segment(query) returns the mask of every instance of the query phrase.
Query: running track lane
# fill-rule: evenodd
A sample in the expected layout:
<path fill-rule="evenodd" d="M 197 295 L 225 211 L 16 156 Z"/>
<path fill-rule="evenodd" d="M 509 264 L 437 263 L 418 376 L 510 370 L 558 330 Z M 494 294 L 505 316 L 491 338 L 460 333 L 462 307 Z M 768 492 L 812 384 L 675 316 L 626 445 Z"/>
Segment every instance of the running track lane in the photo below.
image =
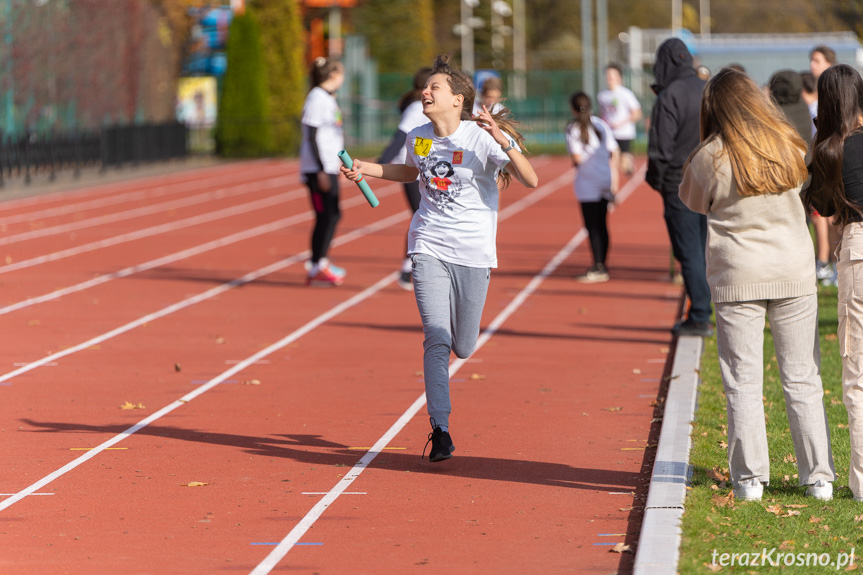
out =
<path fill-rule="evenodd" d="M 639 192 L 613 216 L 613 222 L 631 208 L 636 213 L 632 231 L 638 236 L 631 244 L 618 233 L 611 261 L 618 263 L 620 281 L 597 287 L 574 286 L 568 276 L 582 268 L 587 256 L 582 246 L 467 365 L 483 378 L 454 383 L 454 436 L 458 450 L 448 468 L 420 465 L 417 456 L 428 427 L 422 418 L 414 419 L 395 440 L 408 444 L 405 452 L 387 451 L 373 463 L 374 473 L 357 481 L 368 495 L 344 495 L 309 534 L 333 532 L 318 549 L 313 544 L 291 552 L 286 568 L 298 568 L 308 557 L 314 566 L 344 573 L 339 561 L 350 561 L 351 572 L 402 572 L 426 561 L 447 571 L 451 561 L 470 572 L 513 572 L 519 560 L 510 552 L 518 538 L 504 527 L 511 524 L 522 531 L 521 553 L 554 571 L 553 556 L 577 566 L 575 551 L 558 541 L 533 541 L 536 534 L 552 536 L 558 520 L 572 537 L 585 530 L 567 504 L 572 491 L 591 496 L 599 477 L 581 477 L 573 460 L 578 453 L 561 453 L 562 445 L 575 441 L 561 426 L 538 442 L 521 429 L 538 410 L 547 410 L 538 420 L 543 424 L 574 399 L 565 380 L 571 378 L 591 390 L 594 379 L 581 368 L 573 371 L 561 359 L 560 343 L 589 348 L 594 339 L 611 348 L 621 343 L 638 344 L 650 352 L 631 361 L 642 365 L 642 380 L 662 364 L 649 363 L 661 354 L 675 306 L 675 289 L 660 280 L 667 265 L 667 248 L 643 214 L 659 206 L 651 192 Z M 260 547 L 251 544 L 279 541 L 338 475 L 347 472 L 360 455 L 349 447 L 372 444 L 421 389 L 414 374 L 419 364 L 419 336 L 411 296 L 390 287 L 283 350 L 292 354 L 254 365 L 241 378 L 260 377 L 261 385 L 224 384 L 137 436 L 131 451 L 104 452 L 105 463 L 80 470 L 56 482 L 69 488 L 62 505 L 82 506 L 89 519 L 82 519 L 69 507 L 68 522 L 76 531 L 98 521 L 102 535 L 120 536 L 124 524 L 133 525 L 127 535 L 165 551 L 111 572 L 142 572 L 142 565 L 153 565 L 152 572 L 212 572 L 220 566 L 210 555 L 190 552 L 190 548 L 218 549 L 217 557 L 232 557 L 228 570 L 238 570 L 238 558 L 264 557 Z M 492 283 L 486 317 L 495 317 L 575 232 L 578 217 L 568 186 L 500 226 L 502 266 Z M 54 393 L 45 393 L 45 411 L 53 405 L 59 417 L 30 418 L 28 430 L 54 431 L 42 434 L 18 433 L 41 452 L 35 435 L 44 443 L 93 445 L 118 424 L 96 424 L 98 421 L 127 419 L 138 414 L 116 411 L 115 397 L 78 396 L 78 401 L 106 402 L 92 414 L 58 400 L 57 389 L 68 394 L 71 383 L 83 387 L 112 363 L 107 345 L 69 378 L 49 375 L 67 363 L 32 373 L 41 377 L 6 391 L 34 393 L 36 387 L 54 387 Z M 251 298 L 284 302 L 286 295 L 316 306 L 335 297 L 344 301 L 343 289 L 311 293 L 290 283 L 251 285 L 249 293 L 233 290 L 237 303 L 223 300 L 193 318 L 162 327 L 161 336 L 175 331 L 181 343 L 188 334 L 212 328 L 213 316 L 225 318 Z M 34 537 L 32 559 L 56 555 L 38 545 L 51 540 L 56 553 L 61 546 L 87 565 L 110 559 L 106 550 L 84 560 L 81 551 L 94 541 L 83 531 L 75 543 L 50 529 Z M 626 416 L 629 404 L 619 411 L 602 411 L 607 401 L 581 399 L 587 413 L 569 424 L 582 428 L 586 418 L 616 418 L 616 425 L 628 429 Z M 352 264 L 352 279 L 360 261 L 380 277 L 380 271 L 392 268 L 392 259 L 368 260 L 369 244 L 342 253 Z M 632 367 L 610 366 L 610 376 L 647 394 L 659 387 L 633 378 Z M 215 344 L 210 340 L 205 364 L 210 367 L 223 360 L 238 336 L 223 331 L 227 343 Z M 57 513 L 56 496 L 29 497 L 3 513 L 43 506 L 47 513 Z M 252 343 L 270 331 L 261 310 L 251 310 L 247 329 Z M 212 480 L 206 488 L 180 488 L 165 470 Z M 602 314 L 600 300 L 612 298 L 632 316 L 618 326 L 613 315 Z M 492 521 L 502 502 L 534 501 L 538 506 L 512 509 L 508 521 Z M 635 463 L 636 472 L 645 452 L 637 447 L 617 452 L 621 462 Z M 532 451 L 521 455 L 507 451 L 514 428 L 518 445 L 531 445 Z M 632 472 L 613 474 L 604 485 L 624 488 Z M 236 534 L 267 536 L 250 542 L 247 552 L 238 548 Z M 178 381 L 158 382 L 151 367 L 141 384 L 179 386 Z M 592 350 L 568 349 L 570 359 L 595 355 Z M 540 505 L 552 492 L 556 501 L 553 514 Z M 435 557 L 442 540 L 449 545 L 449 556 Z M 146 521 L 130 521 L 136 513 L 160 523 L 148 527 Z M 242 516 L 242 524 L 226 531 L 228 519 Z M 126 395 L 151 391 L 145 386 L 125 389 Z M 438 496 L 436 507 L 426 506 L 429 491 Z M 332 362 L 334 341 L 344 361 Z M 604 552 L 595 557 L 616 562 L 621 558 Z M 141 557 L 124 547 L 123 558 Z M 388 243 L 400 242 L 402 233 L 387 238 Z M 580 305 L 559 304 L 577 297 Z M 658 302 L 664 309 L 647 314 Z M 184 559 L 175 546 L 193 556 Z M 603 444 L 602 433 L 591 433 Z M 539 304 L 544 298 L 558 305 Z"/>

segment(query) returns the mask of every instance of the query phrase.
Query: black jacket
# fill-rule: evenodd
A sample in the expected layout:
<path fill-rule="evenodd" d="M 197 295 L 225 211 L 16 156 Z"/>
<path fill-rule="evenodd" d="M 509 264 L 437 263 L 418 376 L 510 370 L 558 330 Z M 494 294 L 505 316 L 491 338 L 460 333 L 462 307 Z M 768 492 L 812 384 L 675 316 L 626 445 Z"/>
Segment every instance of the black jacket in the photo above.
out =
<path fill-rule="evenodd" d="M 796 129 L 807 145 L 811 145 L 813 126 L 808 107 L 801 97 L 802 81 L 800 74 L 794 70 L 784 69 L 774 73 L 769 80 L 769 85 L 771 96 L 774 101 L 783 112 L 788 120 Z"/>
<path fill-rule="evenodd" d="M 657 51 L 654 67 L 655 83 L 653 88 L 657 95 L 651 114 L 648 144 L 648 165 L 645 179 L 650 186 L 664 194 L 677 194 L 682 177 L 683 166 L 691 153 L 700 142 L 700 108 L 702 95 L 706 82 L 697 77 L 692 57 L 685 45 L 680 39 L 672 38 L 662 43 Z"/>

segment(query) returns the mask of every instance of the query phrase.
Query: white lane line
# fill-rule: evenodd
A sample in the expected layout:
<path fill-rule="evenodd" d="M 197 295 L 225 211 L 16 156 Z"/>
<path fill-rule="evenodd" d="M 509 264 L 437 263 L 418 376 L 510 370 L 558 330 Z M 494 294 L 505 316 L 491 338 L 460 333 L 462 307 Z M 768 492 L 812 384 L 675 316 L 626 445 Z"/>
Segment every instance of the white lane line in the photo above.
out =
<path fill-rule="evenodd" d="M 55 493 L 30 493 L 29 496 L 48 496 L 55 495 Z M 0 493 L 0 497 L 7 497 L 17 495 L 14 493 Z"/>
<path fill-rule="evenodd" d="M 0 218 L 0 230 L 3 230 L 5 225 L 23 222 L 31 222 L 38 219 L 42 219 L 95 209 L 99 209 L 120 204 L 146 199 L 151 199 L 183 193 L 188 191 L 210 186 L 213 181 L 222 186 L 249 183 L 246 173 L 254 168 L 249 168 L 243 171 L 231 172 L 226 174 L 203 177 L 198 179 L 164 184 L 154 188 L 146 188 L 134 191 L 112 194 L 108 196 L 76 203 L 41 209 L 37 211 L 17 214 Z M 283 168 L 278 173 L 266 178 L 289 175 Z M 227 178 L 234 181 L 226 181 L 226 176 L 238 176 Z M 0 208 L 7 208 L 6 204 L 0 204 Z M 292 177 L 298 178 L 295 172 Z M 49 203 L 42 200 L 42 204 Z M 45 196 L 36 196 L 43 199 Z M 110 190 L 103 193 L 109 194 Z"/>
<path fill-rule="evenodd" d="M 108 282 L 162 266 L 216 249 L 295 225 L 312 219 L 311 212 L 307 212 L 245 230 L 190 248 L 114 272 L 101 275 L 86 281 L 63 288 L 58 289 L 50 293 L 39 296 L 35 296 L 19 302 L 0 307 L 0 315 L 4 315 L 30 306 L 55 300 L 61 297 L 82 291 Z M 368 203 L 362 196 L 351 198 L 342 202 L 344 209 Z M 376 195 L 381 198 L 388 196 L 396 190 L 396 186 L 387 186 L 375 191 Z"/>
<path fill-rule="evenodd" d="M 330 492 L 303 492 L 300 494 L 305 495 L 325 495 L 329 493 Z M 366 492 L 344 492 L 341 494 L 346 495 L 365 495 L 368 493 Z"/>
<path fill-rule="evenodd" d="M 308 258 L 309 249 L 249 273 L 243 276 L 210 289 L 127 323 L 114 329 L 94 337 L 84 342 L 59 351 L 0 376 L 1 383 L 67 356 L 81 351 L 128 332 L 143 325 L 222 294 L 234 288 L 242 286 Z M 379 231 L 409 218 L 408 212 L 400 212 L 359 229 L 352 231 L 333 240 L 332 246 L 337 246 Z M 237 365 L 245 365 L 247 360 L 245 360 Z"/>
<path fill-rule="evenodd" d="M 394 273 L 387 276 L 372 286 L 321 315 L 279 341 L 249 357 L 193 391 L 91 450 L 0 503 L 0 512 L 35 492 L 104 451 L 181 406 L 216 386 L 265 357 L 287 346 L 327 321 L 374 295 L 396 280 L 398 274 Z M 366 233 L 360 233 L 371 228 L 382 229 L 408 217 L 406 212 L 388 217 L 367 227 L 336 238 L 333 243 L 346 243 L 352 235 L 360 237 Z M 76 347 L 80 349 L 87 349 L 97 337 Z M 131 323 L 109 333 L 117 332 L 127 327 L 132 330 Z M 13 375 L 7 373 L 0 381 L 8 379 Z M 307 255 L 307 251 L 297 256 L 304 259 Z M 58 354 L 44 359 L 49 361 L 56 358 Z M 140 325 L 147 322 L 138 320 L 135 324 Z M 381 445 L 377 451 L 382 451 L 386 445 Z M 33 362 L 34 369 L 41 362 Z M 215 288 L 204 293 L 215 292 Z M 424 394 L 421 398 L 424 404 L 425 398 Z M 66 356 L 70 350 L 64 350 Z M 259 270 L 260 272 L 273 266 Z M 247 274 L 246 278 L 253 274 Z"/>
<path fill-rule="evenodd" d="M 0 504 L 0 512 L 35 492 L 137 432 L 215 387 L 232 376 L 271 354 L 287 346 L 326 322 L 371 297 L 395 281 L 399 273 L 395 272 L 386 276 L 373 285 L 331 309 L 280 340 L 254 354 L 235 366 L 225 371 L 205 384 L 168 405 L 53 472 L 4 500 Z"/>
<path fill-rule="evenodd" d="M 3 237 L 0 237 L 0 245 L 6 245 L 83 229 L 106 224 L 119 222 L 149 215 L 157 214 L 181 208 L 188 207 L 223 199 L 228 199 L 247 194 L 271 190 L 275 188 L 286 187 L 291 183 L 296 183 L 296 176 L 288 177 L 281 175 L 252 183 L 245 182 L 194 195 L 140 207 L 48 227 L 40 228 Z M 286 200 L 304 197 L 308 194 L 298 189 L 284 194 Z"/>
<path fill-rule="evenodd" d="M 248 203 L 240 206 L 234 206 L 208 213 L 183 219 L 173 222 L 149 227 L 101 240 L 96 241 L 22 261 L 0 266 L 0 273 L 6 273 L 51 262 L 108 247 L 180 229 L 239 215 L 269 207 L 289 201 L 286 197 L 287 193 L 277 195 Z"/>
<path fill-rule="evenodd" d="M 219 177 L 236 173 L 234 170 L 229 171 L 223 165 L 177 171 L 173 173 L 159 176 L 146 176 L 139 178 L 133 178 L 124 182 L 105 182 L 79 188 L 46 193 L 0 202 L 0 211 L 4 211 L 48 204 L 52 202 L 87 197 L 106 199 L 105 196 L 113 197 L 119 189 L 130 188 L 134 190 L 141 188 L 151 188 L 157 182 L 157 187 L 185 185 L 203 179 Z M 271 162 L 271 160 L 257 160 L 245 162 L 243 171 L 258 169 L 257 164 Z M 196 179 L 183 179 L 184 175 Z M 119 192 L 122 194 L 135 192 Z M 245 164 L 249 164 L 248 170 Z"/>
<path fill-rule="evenodd" d="M 426 397 L 423 392 L 390 428 L 360 460 L 302 519 L 249 575 L 265 575 L 270 573 L 321 516 L 351 485 L 372 461 L 421 409 L 426 404 Z M 473 356 L 477 353 L 504 323 L 569 256 L 587 237 L 586 231 L 582 228 L 518 294 L 493 320 L 479 338 Z M 641 172 L 621 189 L 619 201 L 625 200 L 642 181 Z M 449 373 L 451 378 L 468 360 L 457 358 L 450 366 Z M 567 179 L 571 179 L 571 174 L 566 174 Z M 563 176 L 554 182 L 559 182 Z M 530 199 L 525 197 L 522 201 Z"/>

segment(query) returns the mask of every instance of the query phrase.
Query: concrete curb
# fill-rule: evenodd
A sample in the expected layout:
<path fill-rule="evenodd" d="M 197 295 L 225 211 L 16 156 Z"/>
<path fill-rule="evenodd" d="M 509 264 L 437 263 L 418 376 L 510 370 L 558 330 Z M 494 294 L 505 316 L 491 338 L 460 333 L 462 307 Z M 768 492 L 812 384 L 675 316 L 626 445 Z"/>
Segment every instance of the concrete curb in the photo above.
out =
<path fill-rule="evenodd" d="M 704 338 L 697 336 L 678 336 L 665 406 L 662 426 L 649 488 L 633 571 L 634 575 L 675 575 L 677 571 L 681 538 L 680 524 L 684 509 L 687 488 L 691 475 L 689 456 L 691 445 L 691 427 L 697 404 L 697 394 L 700 381 L 699 369 L 704 345 Z"/>

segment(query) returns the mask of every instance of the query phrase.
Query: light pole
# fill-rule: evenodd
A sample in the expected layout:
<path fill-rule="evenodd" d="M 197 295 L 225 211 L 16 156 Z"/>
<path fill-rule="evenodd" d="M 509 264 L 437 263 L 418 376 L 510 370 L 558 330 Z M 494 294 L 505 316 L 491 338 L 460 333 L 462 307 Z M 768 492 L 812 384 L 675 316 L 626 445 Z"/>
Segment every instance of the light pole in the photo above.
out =
<path fill-rule="evenodd" d="M 527 68 L 526 47 L 526 33 L 525 29 L 526 25 L 525 0 L 513 0 L 513 66 L 515 77 L 511 92 L 514 98 L 518 99 L 522 99 L 526 98 L 526 78 L 525 76 Z"/>
<path fill-rule="evenodd" d="M 700 0 L 699 14 L 700 16 L 700 33 L 703 38 L 710 38 L 710 0 Z"/>
<path fill-rule="evenodd" d="M 473 29 L 484 25 L 483 19 L 473 17 L 473 9 L 479 5 L 479 0 L 461 0 L 461 22 L 454 27 L 454 33 L 461 36 L 461 69 L 471 75 L 475 70 L 474 37 Z"/>
<path fill-rule="evenodd" d="M 6 111 L 5 126 L 5 136 L 10 137 L 15 131 L 14 106 L 14 80 L 13 75 L 14 71 L 13 60 L 13 34 L 12 11 L 12 0 L 5 0 L 3 8 L 5 28 L 4 43 L 6 47 L 6 64 L 7 86 L 5 97 L 5 107 Z"/>
<path fill-rule="evenodd" d="M 595 91 L 595 82 L 594 71 L 595 73 L 593 42 L 593 21 L 592 4 L 593 0 L 581 0 L 582 55 L 582 90 L 593 98 Z"/>
<path fill-rule="evenodd" d="M 505 25 L 503 19 L 512 16 L 513 11 L 509 4 L 504 0 L 492 0 L 491 24 L 492 28 L 492 39 L 493 67 L 499 69 L 504 67 L 505 36 L 512 35 L 512 28 Z"/>

